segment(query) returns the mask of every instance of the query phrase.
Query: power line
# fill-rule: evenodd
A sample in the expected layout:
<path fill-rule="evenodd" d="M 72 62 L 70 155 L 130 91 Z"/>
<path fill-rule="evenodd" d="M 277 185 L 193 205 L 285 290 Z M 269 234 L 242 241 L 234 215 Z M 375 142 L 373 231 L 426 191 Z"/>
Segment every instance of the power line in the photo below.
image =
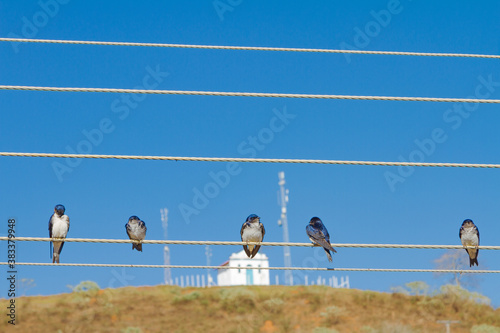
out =
<path fill-rule="evenodd" d="M 161 244 L 184 245 L 245 245 L 278 246 L 312 247 L 317 247 L 318 245 L 311 243 L 277 242 L 253 242 L 229 241 L 199 241 L 177 240 L 144 240 L 139 243 L 147 244 Z M 366 244 L 344 243 L 332 243 L 332 246 L 342 248 L 395 248 L 418 249 L 464 249 L 463 245 L 428 245 L 406 244 Z M 65 242 L 103 243 L 138 243 L 137 241 L 126 239 L 102 239 L 80 238 L 64 238 Z M 62 240 L 57 238 L 35 237 L 16 237 L 15 241 L 38 241 L 45 242 Z M 500 250 L 500 246 L 479 246 L 478 249 L 485 250 Z M 7 241 L 10 237 L 0 237 L 0 241 Z M 467 248 L 477 248 L 472 245 Z"/>
<path fill-rule="evenodd" d="M 500 168 L 500 164 L 484 164 L 462 163 L 444 163 L 422 162 L 395 162 L 373 161 L 326 160 L 310 159 L 281 159 L 261 158 L 213 157 L 192 157 L 170 156 L 152 156 L 130 155 L 114 155 L 82 154 L 39 153 L 11 152 L 0 152 L 0 156 L 9 157 L 31 157 L 66 158 L 106 159 L 141 160 L 155 160 L 178 161 L 216 162 L 237 162 L 260 163 L 280 163 L 303 164 L 319 164 L 342 165 L 359 165 L 382 166 L 403 166 L 426 167 L 452 167 L 475 168 Z"/>
<path fill-rule="evenodd" d="M 179 95 L 223 96 L 242 97 L 258 97 L 281 98 L 297 98 L 320 99 L 358 100 L 400 101 L 429 102 L 443 102 L 466 103 L 487 103 L 496 104 L 500 103 L 500 99 L 449 98 L 419 97 L 374 96 L 350 95 L 314 94 L 301 94 L 279 93 L 234 92 L 201 91 L 181 90 L 161 90 L 139 89 L 103 88 L 56 87 L 30 86 L 4 85 L 0 85 L 0 90 L 15 90 L 38 91 L 71 92 L 87 92 L 110 93 L 123 93 L 146 94 Z"/>
<path fill-rule="evenodd" d="M 330 49 L 308 48 L 269 47 L 235 46 L 206 45 L 190 44 L 154 43 L 132 42 L 117 42 L 95 41 L 69 40 L 45 39 L 8 38 L 7 38 L 0 38 L 0 41 L 19 43 L 41 43 L 64 44 L 93 45 L 116 46 L 151 47 L 176 48 L 209 49 L 230 50 L 265 51 L 294 52 L 326 53 L 349 54 L 393 55 L 406 56 L 450 57 L 488 58 L 493 59 L 500 59 L 499 55 L 472 54 L 460 53 L 411 52 L 389 51 L 350 50 L 344 49 Z"/>
<path fill-rule="evenodd" d="M 500 270 L 470 270 L 424 269 L 411 269 L 359 268 L 337 268 L 315 267 L 256 267 L 220 266 L 214 266 L 180 265 L 152 265 L 130 264 L 100 264 L 78 263 L 26 263 L 19 262 L 14 265 L 33 266 L 52 266 L 56 267 L 60 266 L 79 267 L 112 267 L 135 268 L 157 268 L 190 269 L 246 269 L 285 270 L 308 271 L 341 271 L 364 272 L 391 272 L 434 273 L 472 273 L 476 274 L 481 273 L 500 273 Z M 0 265 L 10 265 L 8 262 L 0 262 Z"/>

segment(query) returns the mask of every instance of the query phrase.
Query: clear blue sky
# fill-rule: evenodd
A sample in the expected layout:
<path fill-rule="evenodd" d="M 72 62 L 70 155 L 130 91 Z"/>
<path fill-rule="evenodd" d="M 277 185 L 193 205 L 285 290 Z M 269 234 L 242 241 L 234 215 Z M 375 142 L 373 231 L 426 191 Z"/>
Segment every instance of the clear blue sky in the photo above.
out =
<path fill-rule="evenodd" d="M 1 236 L 7 234 L 7 218 L 17 218 L 17 236 L 48 236 L 47 223 L 55 204 L 64 204 L 71 221 L 69 237 L 126 238 L 124 225 L 130 215 L 137 215 L 147 223 L 149 239 L 163 239 L 160 208 L 169 208 L 169 239 L 238 241 L 241 224 L 251 212 L 260 215 L 266 228 L 266 241 L 282 241 L 282 231 L 277 224 L 280 212 L 277 202 L 278 171 L 285 171 L 290 194 L 289 211 L 290 241 L 306 242 L 305 226 L 312 216 L 320 216 L 330 231 L 332 242 L 353 243 L 459 244 L 458 230 L 464 218 L 473 218 L 481 232 L 481 245 L 499 245 L 499 199 L 500 177 L 497 169 L 419 168 L 407 171 L 393 167 L 268 164 L 239 164 L 226 186 L 220 188 L 188 218 L 180 208 L 192 206 L 196 191 L 205 191 L 213 176 L 228 168 L 228 163 L 96 160 L 67 161 L 62 159 L 1 157 L 0 169 L 2 194 L 0 205 Z M 500 119 L 498 105 L 467 105 L 440 103 L 137 95 L 12 91 L 0 91 L 0 151 L 65 153 L 73 151 L 100 154 L 329 159 L 391 161 L 415 159 L 430 162 L 500 163 L 498 126 Z M 33 2 L 0 1 L 0 35 L 32 38 L 229 45 L 499 54 L 498 1 L 486 1 L 481 3 L 445 1 L 433 4 L 407 0 L 395 1 L 297 3 L 220 0 L 218 12 L 212 1 L 130 2 L 60 1 L 56 7 Z M 497 60 L 479 59 L 297 53 L 6 43 L 0 43 L 0 84 L 17 85 L 120 88 L 152 87 L 162 89 L 403 96 L 500 98 L 500 66 Z M 25 293 L 31 295 L 60 293 L 84 280 L 96 281 L 101 287 L 161 284 L 164 275 L 161 269 L 19 267 L 21 278 L 34 278 L 36 286 Z M 400 268 L 431 268 L 445 250 L 339 249 L 330 265 L 322 252 L 307 248 L 291 248 L 293 266 Z M 163 264 L 162 245 L 145 245 L 143 254 L 130 249 L 131 245 L 67 243 L 61 255 L 61 262 Z M 389 273 L 349 273 L 351 287 L 384 291 L 420 279 L 437 289 L 444 281 L 429 274 Z M 206 264 L 204 246 L 171 246 L 171 264 Z M 19 262 L 50 262 L 48 243 L 18 243 Z M 498 275 L 483 275 L 477 289 L 500 307 Z M 483 250 L 479 256 L 479 268 L 500 269 L 499 253 Z M 213 246 L 212 264 L 220 264 L 242 247 Z M 262 248 L 273 266 L 283 266 L 282 248 Z M 204 273 L 191 270 L 173 270 L 173 276 Z M 6 298 L 5 278 L 0 280 L 1 296 Z M 285 122 L 275 117 L 286 112 L 289 116 Z M 308 273 L 310 279 L 317 279 L 318 273 Z"/>

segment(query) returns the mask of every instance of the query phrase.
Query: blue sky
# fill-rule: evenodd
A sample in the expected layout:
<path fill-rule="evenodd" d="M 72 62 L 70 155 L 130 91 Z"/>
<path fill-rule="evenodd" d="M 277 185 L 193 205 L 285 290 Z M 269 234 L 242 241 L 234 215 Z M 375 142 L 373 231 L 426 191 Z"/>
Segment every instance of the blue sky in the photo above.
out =
<path fill-rule="evenodd" d="M 0 166 L 2 197 L 0 204 L 1 235 L 6 235 L 8 218 L 17 219 L 17 236 L 48 236 L 47 223 L 55 204 L 63 203 L 72 222 L 69 237 L 126 238 L 124 226 L 130 215 L 137 215 L 147 223 L 149 239 L 163 239 L 160 208 L 169 208 L 169 239 L 239 241 L 239 228 L 249 214 L 258 213 L 267 229 L 265 241 L 282 241 L 277 200 L 278 172 L 284 170 L 290 194 L 288 215 L 291 242 L 306 242 L 305 226 L 312 216 L 320 216 L 330 231 L 332 242 L 351 243 L 459 244 L 458 230 L 464 218 L 472 218 L 480 228 L 482 245 L 498 245 L 499 226 L 497 222 L 500 180 L 497 170 L 456 168 L 421 168 L 405 169 L 394 167 L 265 164 L 108 160 L 76 160 L 2 157 Z M 467 105 L 443 103 L 289 99 L 196 96 L 136 95 L 15 91 L 0 91 L 0 151 L 188 156 L 331 159 L 350 160 L 500 163 L 498 151 L 500 114 L 497 105 Z M 0 1 L 1 37 L 198 44 L 495 54 L 499 53 L 498 1 L 481 3 L 443 1 L 432 4 L 406 0 L 396 1 L 294 3 L 254 1 L 133 2 L 61 1 L 21 2 Z M 69 87 L 135 88 L 151 86 L 157 89 L 441 97 L 500 98 L 500 66 L 496 60 L 482 59 L 207 50 L 46 44 L 17 44 L 0 42 L 0 84 Z M 164 277 L 161 269 L 19 267 L 19 278 L 34 279 L 37 286 L 24 292 L 28 295 L 45 295 L 70 291 L 67 287 L 89 279 L 104 287 L 160 284 Z M 399 268 L 431 268 L 445 250 L 339 249 L 330 265 L 321 251 L 308 248 L 291 248 L 293 266 Z M 143 254 L 130 249 L 131 245 L 67 243 L 61 255 L 61 262 L 163 264 L 162 245 L 145 245 Z M 388 273 L 335 273 L 337 277 L 349 275 L 351 287 L 384 291 L 411 281 L 423 280 L 436 289 L 444 282 L 430 274 Z M 171 264 L 205 265 L 204 246 L 171 246 Z M 23 242 L 18 244 L 18 262 L 50 262 L 48 243 Z M 476 289 L 500 306 L 497 275 L 483 275 Z M 495 251 L 483 250 L 479 257 L 480 268 L 499 269 L 500 259 Z M 241 247 L 213 246 L 212 264 L 222 263 Z M 282 248 L 261 248 L 270 258 L 270 266 L 283 266 Z M 230 167 L 234 174 L 222 186 L 212 187 L 213 177 Z M 208 188 L 215 194 L 194 207 L 195 192 Z M 173 270 L 173 277 L 205 273 L 192 270 Z M 331 275 L 309 272 L 309 280 Z M 196 213 L 181 213 L 189 205 Z M 5 278 L 0 285 L 6 291 Z"/>

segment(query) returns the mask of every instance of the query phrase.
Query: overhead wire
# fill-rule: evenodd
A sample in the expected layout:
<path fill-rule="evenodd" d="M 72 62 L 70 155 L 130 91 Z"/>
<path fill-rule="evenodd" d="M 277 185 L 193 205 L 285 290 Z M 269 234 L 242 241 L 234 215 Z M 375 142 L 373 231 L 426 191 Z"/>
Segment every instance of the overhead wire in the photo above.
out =
<path fill-rule="evenodd" d="M 135 89 L 55 87 L 0 85 L 0 90 L 19 90 L 69 92 L 129 93 L 144 94 L 219 96 L 252 97 L 293 98 L 329 99 L 370 100 L 436 102 L 475 103 L 489 103 L 496 104 L 500 103 L 500 99 L 450 98 L 420 97 L 372 96 L 322 94 L 298 94 L 276 93 L 199 91 L 181 90 L 157 90 Z M 317 164 L 397 166 L 447 167 L 492 168 L 500 168 L 500 164 L 440 163 L 406 162 L 349 161 L 333 160 L 291 159 L 220 158 L 206 157 L 137 156 L 125 155 L 68 154 L 0 152 L 0 156 L 23 157 L 87 158 L 102 159 L 162 160 L 181 161 L 228 162 L 294 163 Z M 44 39 L 7 38 L 0 38 L 4 42 L 73 44 L 119 46 L 152 47 L 207 49 L 296 52 L 387 55 L 443 57 L 463 57 L 500 59 L 500 55 L 448 53 L 408 52 L 330 49 L 301 48 L 235 46 L 151 43 L 113 42 Z M 237 269 L 301 270 L 316 270 L 391 272 L 423 272 L 446 273 L 500 273 L 500 270 L 460 270 L 351 268 L 289 267 L 268 267 L 264 268 L 252 267 L 169 265 L 95 264 L 66 263 L 61 264 L 41 263 L 16 263 L 16 265 L 49 266 L 115 267 L 156 268 Z M 310 243 L 263 242 L 258 243 L 214 241 L 143 240 L 142 244 L 216 245 L 237 245 L 256 244 L 264 246 L 294 246 L 311 247 L 317 245 Z M 331 244 L 336 247 L 369 248 L 407 248 L 430 249 L 461 249 L 465 247 L 458 245 L 424 245 L 402 244 Z M 121 239 L 100 239 L 68 238 L 64 242 L 121 243 L 137 243 L 136 241 Z M 16 237 L 15 241 L 53 241 L 58 239 L 35 237 Z M 478 249 L 491 250 L 499 250 L 500 246 L 479 246 Z M 9 240 L 9 237 L 0 237 L 0 241 Z M 1 262 L 0 265 L 7 265 L 10 263 Z"/>
<path fill-rule="evenodd" d="M 279 163 L 302 164 L 318 164 L 341 165 L 360 165 L 383 166 L 403 166 L 426 167 L 451 167 L 474 168 L 490 168 L 495 169 L 500 168 L 500 164 L 453 163 L 419 162 L 402 162 L 380 161 L 364 161 L 342 160 L 297 159 L 255 158 L 223 157 L 194 157 L 172 156 L 155 156 L 133 155 L 86 154 L 41 153 L 14 152 L 0 152 L 0 157 L 32 157 L 55 158 L 71 158 L 94 159 L 108 159 L 131 160 L 154 160 L 177 161 L 217 162 L 234 162 L 257 163 Z"/>
<path fill-rule="evenodd" d="M 72 242 L 95 243 L 131 243 L 177 245 L 250 245 L 273 246 L 311 247 L 317 247 L 319 246 L 310 242 L 305 243 L 295 242 L 253 242 L 231 241 L 207 241 L 185 240 L 145 240 L 139 241 L 127 239 L 104 239 L 82 238 L 57 238 L 35 237 L 16 237 L 12 240 L 19 241 L 35 241 L 44 242 L 57 241 Z M 463 249 L 463 245 L 432 245 L 410 244 L 367 244 L 345 243 L 331 243 L 332 247 L 347 248 L 378 248 L 423 249 Z M 476 247 L 482 250 L 500 250 L 500 246 L 483 246 Z M 0 237 L 0 241 L 8 241 L 10 237 Z M 477 248 L 472 245 L 466 248 Z"/>
<path fill-rule="evenodd" d="M 170 95 L 188 95 L 211 96 L 253 97 L 280 98 L 295 98 L 318 99 L 355 100 L 399 101 L 423 102 L 470 103 L 485 103 L 496 104 L 500 103 L 500 99 L 464 98 L 421 97 L 376 96 L 348 95 L 323 94 L 271 93 L 245 92 L 196 91 L 190 90 L 165 90 L 143 89 L 102 88 L 66 87 L 32 86 L 10 85 L 0 85 L 0 90 L 46 91 L 59 92 L 74 92 L 107 93 L 151 94 Z"/>
<path fill-rule="evenodd" d="M 2 37 L 0 41 L 15 43 L 40 43 L 63 44 L 92 45 L 115 46 L 150 47 L 177 48 L 208 49 L 221 50 L 235 50 L 258 51 L 300 52 L 323 53 L 352 54 L 390 55 L 407 56 L 447 57 L 487 58 L 492 59 L 500 59 L 500 55 L 477 54 L 459 53 L 418 52 L 390 51 L 353 50 L 347 49 L 332 49 L 310 48 L 271 47 L 241 46 L 213 45 L 187 44 L 163 43 L 131 42 L 90 41 L 76 40 L 42 39 L 18 38 L 8 38 Z"/>

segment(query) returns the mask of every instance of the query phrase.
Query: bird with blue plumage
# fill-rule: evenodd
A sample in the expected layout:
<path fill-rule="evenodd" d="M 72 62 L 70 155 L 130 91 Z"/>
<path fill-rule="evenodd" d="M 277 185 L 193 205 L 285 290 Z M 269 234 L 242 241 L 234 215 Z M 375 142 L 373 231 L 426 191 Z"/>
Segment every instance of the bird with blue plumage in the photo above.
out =
<path fill-rule="evenodd" d="M 336 253 L 337 251 L 331 246 L 330 241 L 330 236 L 327 229 L 322 222 L 320 218 L 314 216 L 306 227 L 306 232 L 310 240 L 315 244 L 319 245 L 323 247 L 327 255 L 329 261 L 332 262 L 332 257 L 330 251 Z"/>
<path fill-rule="evenodd" d="M 55 238 L 62 239 L 66 238 L 70 225 L 69 217 L 65 213 L 65 207 L 61 204 L 57 204 L 54 209 L 54 214 L 50 217 L 48 226 L 49 234 L 49 238 Z M 60 254 L 64 245 L 64 241 L 52 241 L 50 244 L 51 249 L 52 263 L 60 263 Z"/>

